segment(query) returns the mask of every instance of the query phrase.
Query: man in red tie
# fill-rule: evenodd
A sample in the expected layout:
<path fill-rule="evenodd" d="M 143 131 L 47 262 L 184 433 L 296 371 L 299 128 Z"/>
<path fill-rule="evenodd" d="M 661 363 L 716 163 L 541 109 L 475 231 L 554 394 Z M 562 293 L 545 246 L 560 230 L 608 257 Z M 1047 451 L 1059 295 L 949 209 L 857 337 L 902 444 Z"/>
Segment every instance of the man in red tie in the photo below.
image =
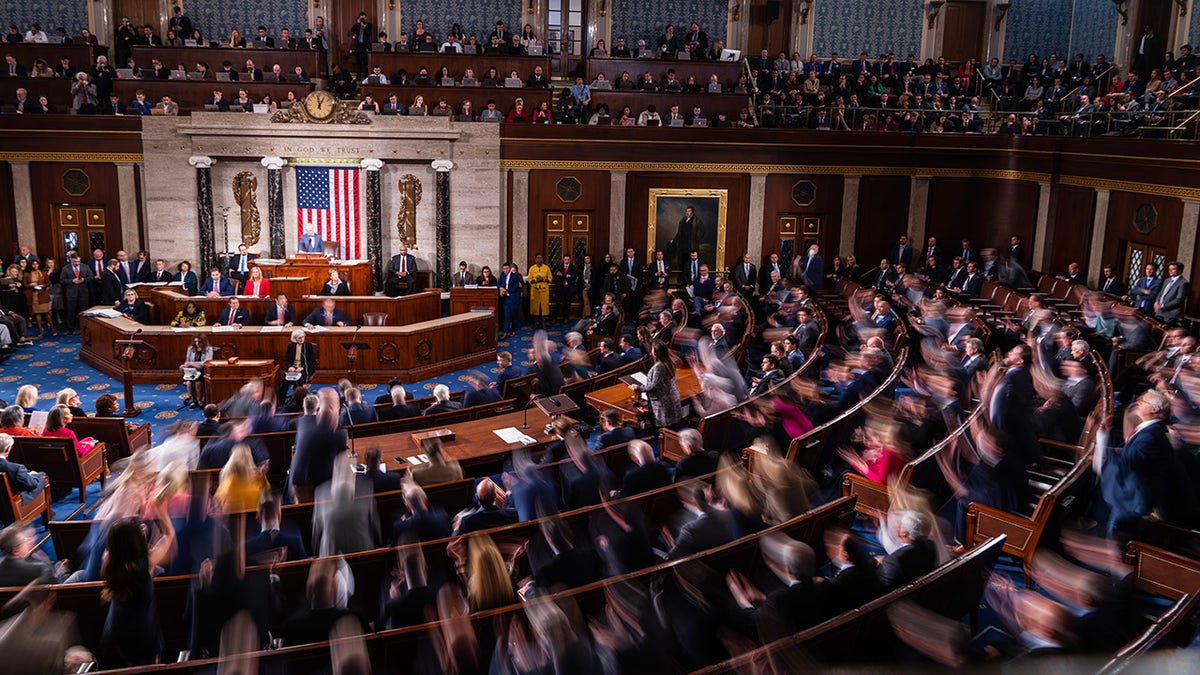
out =
<path fill-rule="evenodd" d="M 391 297 L 398 297 L 412 292 L 415 284 L 416 257 L 408 253 L 407 246 L 401 242 L 398 253 L 390 259 L 388 269 L 388 277 L 385 287 L 385 294 Z"/>

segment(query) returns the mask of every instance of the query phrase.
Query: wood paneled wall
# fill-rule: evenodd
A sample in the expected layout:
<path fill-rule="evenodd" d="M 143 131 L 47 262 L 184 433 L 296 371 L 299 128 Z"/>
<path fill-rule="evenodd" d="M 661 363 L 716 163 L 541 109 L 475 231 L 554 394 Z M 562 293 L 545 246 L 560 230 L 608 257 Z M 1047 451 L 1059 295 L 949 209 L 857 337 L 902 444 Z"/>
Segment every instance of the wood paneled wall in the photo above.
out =
<path fill-rule="evenodd" d="M 122 237 L 122 215 L 120 207 L 117 168 L 115 164 L 98 162 L 30 162 L 30 174 L 35 223 L 37 235 L 36 246 L 39 252 L 54 251 L 54 210 L 56 205 L 65 203 L 85 205 L 104 208 L 106 223 L 106 254 L 111 258 L 124 244 Z M 80 195 L 71 195 L 63 188 L 63 175 L 74 169 L 83 171 L 89 177 L 89 186 L 86 192 Z M 81 250 L 81 255 L 86 259 L 91 257 Z"/>
<path fill-rule="evenodd" d="M 1117 191 L 1112 191 L 1110 195 L 1104 251 L 1104 261 L 1118 264 L 1122 262 L 1125 243 L 1134 242 L 1164 249 L 1168 261 L 1178 258 L 1183 206 L 1182 201 L 1176 198 Z M 1135 228 L 1135 213 L 1142 204 L 1150 204 L 1157 212 L 1157 226 L 1150 232 L 1144 235 Z"/>
<path fill-rule="evenodd" d="M 531 264 L 535 253 L 544 252 L 545 232 L 544 214 L 550 212 L 587 212 L 591 217 L 590 237 L 591 247 L 590 253 L 597 259 L 607 251 L 617 257 L 618 251 L 608 251 L 610 225 L 609 220 L 611 189 L 609 171 L 532 170 L 529 177 L 530 190 L 529 237 L 529 260 Z M 563 178 L 573 177 L 579 181 L 581 187 L 578 198 L 571 202 L 564 202 L 557 193 L 557 185 Z M 551 264 L 557 261 L 547 261 Z"/>
<path fill-rule="evenodd" d="M 781 216 L 819 216 L 822 220 L 819 242 L 823 258 L 828 260 L 840 253 L 844 181 L 842 176 L 790 174 L 786 175 L 770 175 L 766 177 L 763 223 L 762 253 L 764 260 L 770 253 L 779 251 L 780 241 L 778 222 Z M 810 205 L 800 206 L 792 199 L 793 187 L 800 181 L 810 181 L 815 187 L 814 199 Z"/>
<path fill-rule="evenodd" d="M 1026 250 L 1030 250 L 1034 242 L 1039 194 L 1039 184 L 1027 181 L 960 178 L 933 178 L 930 182 L 926 227 L 926 236 L 937 236 L 939 244 L 951 249 L 958 247 L 963 236 L 970 237 L 976 247 L 1007 247 L 1011 235 L 1021 235 Z M 925 242 L 914 242 L 914 247 L 923 248 Z"/>
<path fill-rule="evenodd" d="M 899 235 L 907 233 L 907 221 L 911 198 L 911 180 L 906 176 L 863 176 L 860 181 L 858 208 L 858 224 L 854 251 L 842 251 L 843 254 L 853 254 L 859 267 L 866 269 L 877 266 L 881 258 L 887 255 L 889 250 L 897 241 Z"/>
<path fill-rule="evenodd" d="M 1056 201 L 1053 205 L 1050 220 L 1053 224 L 1053 233 L 1049 255 L 1045 259 L 1044 270 L 1058 274 L 1063 273 L 1070 262 L 1079 262 L 1085 274 L 1090 274 L 1088 252 L 1094 228 L 1094 213 L 1096 202 L 1096 193 L 1094 189 L 1085 187 L 1061 185 L 1057 189 Z M 1120 262 L 1110 260 L 1106 258 L 1102 264 Z"/>
<path fill-rule="evenodd" d="M 0 162 L 0 195 L 4 195 L 0 200 L 0 260 L 6 261 L 12 258 L 19 244 L 16 223 L 15 205 L 13 200 L 12 177 L 11 165 L 5 162 Z"/>

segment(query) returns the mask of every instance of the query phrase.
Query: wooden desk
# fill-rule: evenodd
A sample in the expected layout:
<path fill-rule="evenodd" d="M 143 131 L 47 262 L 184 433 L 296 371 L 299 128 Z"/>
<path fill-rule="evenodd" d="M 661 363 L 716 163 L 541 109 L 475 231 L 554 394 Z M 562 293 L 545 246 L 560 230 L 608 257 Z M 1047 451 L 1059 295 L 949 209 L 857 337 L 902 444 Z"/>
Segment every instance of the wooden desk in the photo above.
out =
<path fill-rule="evenodd" d="M 351 293 L 362 295 L 372 293 L 374 288 L 371 277 L 371 261 L 359 261 L 349 262 L 345 261 L 333 262 L 318 258 L 307 259 L 303 258 L 289 258 L 282 261 L 260 258 L 255 261 L 262 268 L 264 276 L 272 280 L 279 276 L 293 278 L 307 277 L 308 281 L 303 293 L 314 295 L 319 294 L 328 277 L 330 269 L 337 269 L 342 280 L 349 284 Z"/>
<path fill-rule="evenodd" d="M 474 288 L 452 287 L 450 291 L 449 308 L 449 314 L 454 315 L 469 312 L 476 307 L 486 307 L 494 311 L 498 308 L 499 296 L 497 287 L 478 287 Z"/>
<path fill-rule="evenodd" d="M 235 363 L 215 359 L 206 362 L 204 376 L 208 402 L 219 403 L 235 395 L 249 380 L 262 379 L 264 395 L 270 397 L 276 388 L 279 366 L 271 359 L 253 359 L 239 360 Z"/>
<path fill-rule="evenodd" d="M 476 116 L 487 107 L 488 99 L 496 100 L 497 110 L 506 115 L 515 104 L 516 98 L 521 98 L 529 115 L 544 101 L 553 103 L 551 89 L 476 87 L 398 86 L 390 85 L 364 85 L 362 89 L 363 94 L 370 94 L 382 109 L 390 94 L 397 93 L 398 101 L 406 106 L 411 105 L 417 95 L 423 96 L 427 106 L 432 107 L 436 105 L 440 97 L 445 97 L 449 106 L 456 114 L 460 111 L 464 101 L 470 100 Z"/>
<path fill-rule="evenodd" d="M 602 413 L 607 409 L 616 410 L 621 416 L 622 420 L 634 423 L 652 418 L 648 407 L 642 408 L 638 406 L 639 396 L 622 381 L 610 386 L 585 394 L 585 400 Z M 676 377 L 681 402 L 685 403 L 701 391 L 699 380 L 690 368 L 677 368 Z"/>
<path fill-rule="evenodd" d="M 257 68 L 270 73 L 274 64 L 280 65 L 283 72 L 290 75 L 294 73 L 295 66 L 301 66 L 310 78 L 323 76 L 327 69 L 325 65 L 326 60 L 324 52 L 308 50 L 219 48 L 199 47 L 166 47 L 132 46 L 131 53 L 139 68 L 150 68 L 152 58 L 159 58 L 168 69 L 175 69 L 180 63 L 189 71 L 195 71 L 197 63 L 203 61 L 213 73 L 221 70 L 223 62 L 229 60 L 236 71 L 244 70 L 246 59 L 253 59 Z"/>
<path fill-rule="evenodd" d="M 541 65 L 547 78 L 551 75 L 552 56 L 531 56 L 446 54 L 427 52 L 414 53 L 406 52 L 369 52 L 368 57 L 368 71 L 378 65 L 390 81 L 400 69 L 405 69 L 410 79 L 416 75 L 422 66 L 426 67 L 431 77 L 435 77 L 438 70 L 444 65 L 448 67 L 451 74 L 456 80 L 461 80 L 467 68 L 472 68 L 480 81 L 490 67 L 496 67 L 502 79 L 515 69 L 523 82 L 533 73 L 536 66 Z"/>
<path fill-rule="evenodd" d="M 428 429 L 447 428 L 454 432 L 455 440 L 443 444 L 446 455 L 468 466 L 476 466 L 507 457 L 514 451 L 523 447 L 535 455 L 542 449 L 557 439 L 544 433 L 544 429 L 551 419 L 534 405 L 528 411 L 528 429 L 520 429 L 526 412 L 520 410 L 501 415 Z M 412 440 L 412 430 L 399 433 L 352 439 L 351 446 L 361 456 L 369 447 L 386 448 L 382 456 L 390 462 L 393 458 L 415 456 L 423 452 Z M 538 441 L 535 445 L 506 444 L 492 431 L 508 427 L 515 427 Z"/>
<path fill-rule="evenodd" d="M 40 96 L 46 96 L 53 112 L 65 114 L 70 107 L 72 102 L 70 91 L 71 82 L 62 79 L 21 77 L 12 78 L 6 77 L 0 77 L 0 103 L 6 107 L 15 106 L 16 90 L 20 88 L 26 89 L 28 99 L 31 104 L 36 103 Z"/>
<path fill-rule="evenodd" d="M 365 313 L 380 312 L 388 315 L 387 326 L 398 326 L 431 320 L 440 317 L 440 292 L 423 292 L 397 298 L 382 296 L 343 296 L 335 298 L 336 305 L 345 312 L 352 326 L 360 324 Z M 175 287 L 155 288 L 150 294 L 150 301 L 161 324 L 169 323 L 188 302 L 195 302 L 205 313 L 208 324 L 215 322 L 221 311 L 228 306 L 229 296 L 218 297 L 188 296 L 178 292 Z M 275 303 L 275 298 L 259 298 L 251 296 L 238 296 L 242 307 L 249 312 L 251 325 L 260 326 L 264 324 L 266 309 Z M 322 305 L 325 296 L 306 295 L 301 297 L 290 297 L 290 304 L 299 325 L 310 312 Z"/>
<path fill-rule="evenodd" d="M 124 103 L 133 99 L 137 91 L 142 90 L 150 103 L 158 103 L 165 94 L 179 105 L 181 113 L 203 110 L 214 89 L 219 88 L 224 92 L 224 99 L 232 103 L 236 100 L 239 88 L 245 88 L 250 99 L 257 104 L 268 93 L 274 102 L 286 101 L 288 91 L 294 93 L 297 99 L 302 98 L 315 89 L 313 83 L 257 82 L 218 82 L 175 80 L 122 79 L 114 81 L 114 90 Z"/>
<path fill-rule="evenodd" d="M 720 94 L 669 92 L 655 92 L 616 90 L 609 91 L 592 89 L 592 110 L 602 103 L 608 106 L 613 120 L 617 119 L 623 107 L 629 105 L 635 116 L 651 104 L 655 105 L 658 113 L 665 120 L 672 104 L 679 104 L 679 113 L 685 117 L 690 114 L 694 105 L 699 105 L 704 115 L 709 121 L 710 125 L 715 122 L 719 113 L 724 113 L 728 119 L 736 119 L 739 111 L 750 107 L 750 97 L 745 94 L 724 93 Z"/>
<path fill-rule="evenodd" d="M 615 83 L 623 72 L 628 71 L 632 80 L 638 80 L 646 72 L 652 73 L 655 81 L 660 82 L 666 79 L 667 71 L 673 68 L 680 83 L 686 83 L 689 76 L 694 77 L 697 84 L 706 87 L 711 75 L 716 73 L 720 82 L 728 89 L 732 89 L 742 71 L 741 62 L 716 61 L 618 58 L 587 58 L 585 69 L 585 82 L 590 83 L 596 79 L 597 74 L 603 72 L 608 80 Z"/>
<path fill-rule="evenodd" d="M 320 383 L 335 382 L 348 374 L 349 364 L 343 342 L 366 342 L 369 348 L 358 354 L 357 370 L 359 383 L 383 383 L 396 376 L 408 381 L 420 380 L 491 361 L 495 356 L 496 321 L 493 313 L 469 313 L 396 327 L 357 328 L 352 326 L 327 328 L 310 332 L 307 340 L 317 348 L 317 366 L 313 381 Z M 81 321 L 81 341 L 80 360 L 114 379 L 120 379 L 123 371 L 119 348 L 113 341 L 136 337 L 147 344 L 138 348 L 131 362 L 133 381 L 140 384 L 181 382 L 179 367 L 195 334 L 204 335 L 214 349 L 214 358 L 264 359 L 283 360 L 292 330 L 255 326 L 226 330 L 209 327 L 181 330 L 160 326 L 148 326 L 122 316 L 110 319 L 96 316 L 84 316 Z"/>
<path fill-rule="evenodd" d="M 5 43 L 0 47 L 0 54 L 10 54 L 29 71 L 37 59 L 43 59 L 50 68 L 59 67 L 61 57 L 68 57 L 74 69 L 91 71 L 95 65 L 97 55 L 108 55 L 109 47 L 104 45 L 92 46 L 78 41 L 71 44 Z M 118 67 L 113 62 L 113 68 Z"/>

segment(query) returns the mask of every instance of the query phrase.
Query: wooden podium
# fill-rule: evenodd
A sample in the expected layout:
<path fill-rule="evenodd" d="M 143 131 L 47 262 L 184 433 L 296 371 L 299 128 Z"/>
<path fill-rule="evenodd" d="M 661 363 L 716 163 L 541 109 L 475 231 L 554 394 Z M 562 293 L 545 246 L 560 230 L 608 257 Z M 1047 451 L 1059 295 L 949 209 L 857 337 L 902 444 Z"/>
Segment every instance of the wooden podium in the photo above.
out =
<path fill-rule="evenodd" d="M 451 287 L 449 301 L 449 313 L 452 315 L 470 312 L 477 307 L 487 308 L 498 313 L 499 299 L 498 289 L 494 287 L 477 287 L 473 288 L 457 287 Z"/>
<path fill-rule="evenodd" d="M 219 403 L 237 394 L 243 385 L 252 379 L 257 378 L 263 380 L 263 395 L 267 398 L 272 396 L 276 389 L 279 368 L 274 360 L 266 359 L 233 359 L 229 360 L 210 360 L 205 363 L 204 377 L 208 402 Z"/>

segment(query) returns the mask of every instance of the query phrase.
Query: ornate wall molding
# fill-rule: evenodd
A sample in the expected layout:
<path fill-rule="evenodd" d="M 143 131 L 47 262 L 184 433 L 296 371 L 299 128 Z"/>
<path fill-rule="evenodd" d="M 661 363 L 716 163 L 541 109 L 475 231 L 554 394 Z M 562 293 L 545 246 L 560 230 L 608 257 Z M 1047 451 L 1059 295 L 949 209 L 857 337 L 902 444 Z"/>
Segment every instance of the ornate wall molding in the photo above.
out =
<path fill-rule="evenodd" d="M 75 162 L 95 162 L 134 163 L 141 164 L 144 160 L 144 155 L 140 153 L 78 153 L 56 152 L 0 152 L 0 161 Z"/>

